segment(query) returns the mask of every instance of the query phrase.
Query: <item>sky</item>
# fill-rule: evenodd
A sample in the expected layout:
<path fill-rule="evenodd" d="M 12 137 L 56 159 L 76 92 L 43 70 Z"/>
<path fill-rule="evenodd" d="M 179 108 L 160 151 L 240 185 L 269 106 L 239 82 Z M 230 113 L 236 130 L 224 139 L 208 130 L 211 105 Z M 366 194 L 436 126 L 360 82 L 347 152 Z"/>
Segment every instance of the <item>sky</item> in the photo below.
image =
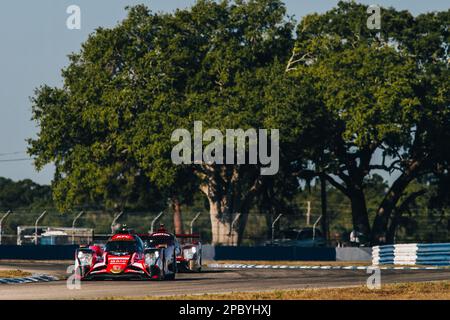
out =
<path fill-rule="evenodd" d="M 0 4 L 0 177 L 6 177 L 15 180 L 30 179 L 41 184 L 50 184 L 55 170 L 51 164 L 38 173 L 34 168 L 33 163 L 26 153 L 27 139 L 36 137 L 38 129 L 31 119 L 31 107 L 30 98 L 36 88 L 44 84 L 52 86 L 60 86 L 62 82 L 61 71 L 68 63 L 67 54 L 78 51 L 80 46 L 97 27 L 112 27 L 126 16 L 125 7 L 130 5 L 145 4 L 153 11 L 171 11 L 177 8 L 186 8 L 193 4 L 195 0 L 149 0 L 145 1 L 121 0 L 3 0 Z M 378 4 L 382 6 L 392 6 L 398 9 L 407 9 L 415 15 L 430 11 L 448 10 L 449 6 L 448 0 L 385 0 L 357 1 L 366 4 Z M 298 20 L 304 15 L 314 12 L 324 12 L 332 8 L 339 1 L 327 0 L 285 0 L 288 12 Z M 69 15 L 65 12 L 70 5 L 78 5 L 81 9 L 81 30 L 69 30 L 65 25 Z"/>

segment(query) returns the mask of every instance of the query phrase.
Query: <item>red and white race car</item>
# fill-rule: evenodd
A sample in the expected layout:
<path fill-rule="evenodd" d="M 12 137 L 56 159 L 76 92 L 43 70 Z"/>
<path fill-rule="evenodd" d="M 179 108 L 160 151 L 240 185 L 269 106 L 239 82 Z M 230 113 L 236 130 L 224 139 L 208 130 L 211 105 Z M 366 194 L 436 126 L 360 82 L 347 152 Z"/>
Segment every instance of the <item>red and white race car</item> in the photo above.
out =
<path fill-rule="evenodd" d="M 176 235 L 181 245 L 181 251 L 177 258 L 178 270 L 185 271 L 200 272 L 202 267 L 202 245 L 200 241 L 200 236 L 197 234 L 178 234 Z"/>
<path fill-rule="evenodd" d="M 92 246 L 80 248 L 76 251 L 75 261 L 76 271 L 81 280 L 110 279 L 145 279 L 168 280 L 174 280 L 177 272 L 176 259 L 176 249 L 174 244 L 169 237 L 162 237 L 157 234 L 143 235 L 144 240 L 138 235 L 122 230 L 110 238 L 104 247 L 96 246 Z M 149 241 L 153 245 L 148 245 Z"/>

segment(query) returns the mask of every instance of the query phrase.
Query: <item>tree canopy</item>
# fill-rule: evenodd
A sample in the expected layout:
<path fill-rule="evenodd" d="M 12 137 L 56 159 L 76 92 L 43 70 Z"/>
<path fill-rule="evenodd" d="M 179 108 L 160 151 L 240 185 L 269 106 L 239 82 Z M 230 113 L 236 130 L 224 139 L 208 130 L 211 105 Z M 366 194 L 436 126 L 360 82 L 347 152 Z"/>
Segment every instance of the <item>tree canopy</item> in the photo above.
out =
<path fill-rule="evenodd" d="M 392 235 L 388 231 L 395 220 L 394 212 L 409 183 L 420 176 L 443 169 L 447 157 L 449 129 L 448 52 L 449 35 L 448 30 L 449 12 L 431 13 L 413 17 L 409 12 L 383 8 L 383 26 L 380 32 L 367 29 L 364 24 L 367 18 L 366 6 L 353 3 L 340 2 L 336 8 L 321 15 L 314 14 L 304 18 L 297 28 L 296 46 L 287 69 L 301 81 L 306 77 L 315 83 L 314 90 L 328 119 L 328 138 L 317 142 L 324 153 L 319 162 L 324 165 L 324 169 L 319 168 L 317 175 L 325 175 L 328 181 L 351 199 L 355 230 L 371 237 L 372 243 L 393 242 Z M 364 192 L 364 179 L 375 170 L 382 170 L 391 174 L 396 171 L 401 172 L 381 203 L 372 228 L 369 223 Z M 382 161 L 374 163 L 375 153 L 382 151 Z"/>
<path fill-rule="evenodd" d="M 62 211 L 80 203 L 102 203 L 106 206 L 120 208 L 138 202 L 150 205 L 152 201 L 171 198 L 175 201 L 190 201 L 195 190 L 203 192 L 208 202 L 214 243 L 235 244 L 241 241 L 250 208 L 257 203 L 268 210 L 279 207 L 299 189 L 301 180 L 311 181 L 315 176 L 324 179 L 350 199 L 354 229 L 371 238 L 372 243 L 391 242 L 401 209 L 413 200 L 408 198 L 408 187 L 411 182 L 430 175 L 437 179 L 436 185 L 446 184 L 448 177 L 450 130 L 448 71 L 449 11 L 412 16 L 409 12 L 382 8 L 382 30 L 367 29 L 367 6 L 343 1 L 329 12 L 305 16 L 298 25 L 287 15 L 285 6 L 281 0 L 217 1 L 201 0 L 190 8 L 168 13 L 155 13 L 142 5 L 128 8 L 128 17 L 112 29 L 98 28 L 86 41 L 79 52 L 70 55 L 70 64 L 63 71 L 64 84 L 61 88 L 44 86 L 37 89 L 33 98 L 33 118 L 40 127 L 38 138 L 30 140 L 30 154 L 35 156 L 38 170 L 48 163 L 56 163 L 56 172 L 52 187 L 55 200 Z M 172 135 L 175 129 L 185 128 L 193 134 L 194 121 L 202 121 L 203 127 L 221 130 L 260 128 L 280 130 L 280 170 L 278 175 L 269 178 L 260 174 L 261 164 L 229 165 L 214 163 L 176 165 L 171 161 Z M 372 224 L 369 220 L 366 192 L 370 178 L 378 170 L 399 175 L 384 195 Z M 376 154 L 381 154 L 382 161 L 376 162 Z"/>

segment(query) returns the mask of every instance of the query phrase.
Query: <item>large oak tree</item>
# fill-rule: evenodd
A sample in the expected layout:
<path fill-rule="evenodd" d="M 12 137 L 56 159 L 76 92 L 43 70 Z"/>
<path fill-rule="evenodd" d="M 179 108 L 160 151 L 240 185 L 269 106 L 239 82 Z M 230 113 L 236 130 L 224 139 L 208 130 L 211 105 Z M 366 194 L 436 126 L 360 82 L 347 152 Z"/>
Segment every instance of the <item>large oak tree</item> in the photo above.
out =
<path fill-rule="evenodd" d="M 448 78 L 449 12 L 430 13 L 413 17 L 409 12 L 383 8 L 381 30 L 370 30 L 366 25 L 367 17 L 367 6 L 341 1 L 336 8 L 323 14 L 315 14 L 305 17 L 297 28 L 297 42 L 286 71 L 299 79 L 299 86 L 305 78 L 314 82 L 314 91 L 320 101 L 317 106 L 318 112 L 324 113 L 328 125 L 323 127 L 328 138 L 318 139 L 317 149 L 324 151 L 313 159 L 317 175 L 324 177 L 351 200 L 354 229 L 370 237 L 372 243 L 393 243 L 397 208 L 401 207 L 407 187 L 412 181 L 424 175 L 447 170 L 449 142 L 449 95 Z M 377 170 L 381 170 L 398 175 L 380 204 L 371 227 L 368 216 L 365 195 L 365 178 Z M 382 153 L 381 161 L 377 161 L 376 153 Z"/>
<path fill-rule="evenodd" d="M 203 121 L 204 128 L 231 129 L 265 128 L 265 96 L 261 94 L 270 82 L 274 66 L 283 64 L 292 48 L 293 23 L 286 15 L 285 5 L 279 0 L 230 1 L 198 1 L 192 8 L 168 14 L 151 13 L 144 5 L 131 8 L 127 18 L 112 29 L 98 28 L 82 46 L 81 51 L 70 56 L 70 64 L 63 72 L 64 84 L 62 88 L 40 87 L 33 98 L 33 117 L 41 127 L 37 139 L 30 141 L 30 153 L 36 156 L 37 168 L 53 161 L 57 167 L 53 185 L 55 197 L 63 208 L 88 199 L 122 203 L 128 201 L 130 191 L 143 182 L 148 186 L 170 191 L 175 197 L 178 192 L 189 194 L 197 185 L 206 196 L 209 203 L 213 242 L 227 244 L 239 242 L 242 237 L 252 200 L 263 182 L 258 165 L 197 165 L 175 166 L 171 160 L 171 150 L 174 145 L 170 140 L 173 130 L 180 128 L 192 130 L 194 121 Z M 235 229 L 231 228 L 231 221 L 241 214 Z"/>

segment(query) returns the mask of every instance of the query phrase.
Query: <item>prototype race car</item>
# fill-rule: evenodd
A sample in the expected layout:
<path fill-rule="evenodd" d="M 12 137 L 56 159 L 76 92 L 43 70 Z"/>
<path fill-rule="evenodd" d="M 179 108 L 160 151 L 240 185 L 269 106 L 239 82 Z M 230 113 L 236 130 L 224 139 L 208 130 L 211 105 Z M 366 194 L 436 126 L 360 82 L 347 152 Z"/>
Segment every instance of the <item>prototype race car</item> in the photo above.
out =
<path fill-rule="evenodd" d="M 177 261 L 179 271 L 185 271 L 200 272 L 202 267 L 202 245 L 200 241 L 200 236 L 197 234 L 177 234 L 176 236 L 181 244 L 181 253 L 177 257 Z"/>
<path fill-rule="evenodd" d="M 144 243 L 144 248 L 146 257 L 151 257 L 152 266 L 155 270 L 155 272 L 159 270 L 163 271 L 162 277 L 169 280 L 174 280 L 177 272 L 177 263 L 176 258 L 180 252 L 180 247 L 176 237 L 165 229 L 163 225 L 157 230 L 157 232 L 139 235 Z"/>
<path fill-rule="evenodd" d="M 79 248 L 76 252 L 75 261 L 76 271 L 81 280 L 110 279 L 137 279 L 174 280 L 176 273 L 176 258 L 175 247 L 166 242 L 159 241 L 158 245 L 148 247 L 139 236 L 128 231 L 122 230 L 110 238 L 104 248 L 100 246 L 92 246 Z M 149 239 L 160 239 L 156 236 L 148 235 Z M 150 241 L 146 238 L 145 242 Z"/>

